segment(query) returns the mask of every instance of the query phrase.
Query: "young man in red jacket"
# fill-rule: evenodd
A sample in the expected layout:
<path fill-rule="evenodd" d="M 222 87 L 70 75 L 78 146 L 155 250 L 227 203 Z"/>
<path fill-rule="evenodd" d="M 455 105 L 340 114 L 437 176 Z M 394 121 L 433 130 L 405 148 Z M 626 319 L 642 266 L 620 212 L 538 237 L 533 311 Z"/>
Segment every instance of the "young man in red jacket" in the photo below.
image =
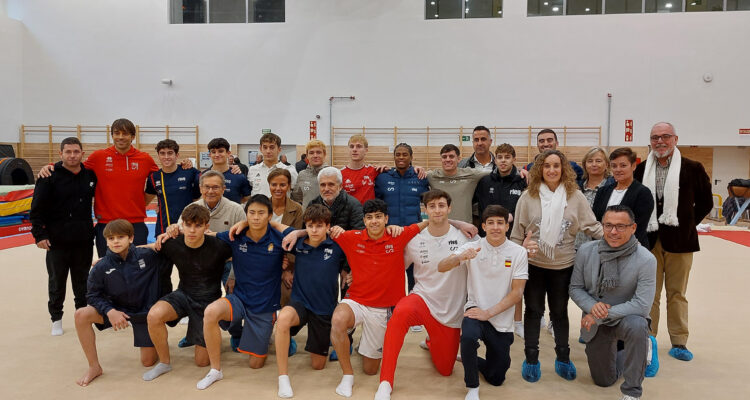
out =
<path fill-rule="evenodd" d="M 102 234 L 106 223 L 116 219 L 125 219 L 134 226 L 134 245 L 146 245 L 148 232 L 144 220 L 146 216 L 145 206 L 153 200 L 154 195 L 144 193 L 145 182 L 149 174 L 160 169 L 150 155 L 135 148 L 131 144 L 136 135 L 135 125 L 127 119 L 117 119 L 111 125 L 112 147 L 94 151 L 83 164 L 86 168 L 94 171 L 98 179 L 94 199 L 94 212 L 97 222 L 95 228 L 97 253 L 100 258 L 106 254 L 106 240 Z M 46 177 L 51 175 L 54 166 L 44 166 L 38 177 Z"/>

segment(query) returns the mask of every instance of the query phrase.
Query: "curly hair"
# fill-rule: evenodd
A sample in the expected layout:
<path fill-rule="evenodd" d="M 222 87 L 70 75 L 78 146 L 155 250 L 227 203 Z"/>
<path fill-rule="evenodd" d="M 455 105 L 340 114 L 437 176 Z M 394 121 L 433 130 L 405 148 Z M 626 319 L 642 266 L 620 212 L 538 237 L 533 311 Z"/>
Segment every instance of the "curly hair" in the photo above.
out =
<path fill-rule="evenodd" d="M 543 177 L 543 170 L 544 162 L 549 156 L 554 155 L 559 156 L 561 163 L 561 173 L 560 184 L 564 185 L 568 199 L 579 188 L 576 182 L 576 174 L 564 154 L 558 150 L 548 150 L 536 156 L 535 161 L 529 173 L 529 182 L 528 191 L 530 196 L 534 198 L 539 198 L 539 186 L 544 182 Z"/>

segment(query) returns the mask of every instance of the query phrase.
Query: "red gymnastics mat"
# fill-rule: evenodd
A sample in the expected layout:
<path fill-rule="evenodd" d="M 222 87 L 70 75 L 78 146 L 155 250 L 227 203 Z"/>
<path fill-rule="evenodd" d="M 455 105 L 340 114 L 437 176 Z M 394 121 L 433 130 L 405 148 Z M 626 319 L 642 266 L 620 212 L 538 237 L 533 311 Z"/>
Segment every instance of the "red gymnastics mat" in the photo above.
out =
<path fill-rule="evenodd" d="M 750 247 L 750 231 L 711 231 L 713 232 L 701 233 L 698 234 L 702 235 L 708 235 L 712 236 L 733 242 L 745 246 Z"/>
<path fill-rule="evenodd" d="M 36 243 L 33 237 L 29 232 L 24 234 L 20 234 L 6 237 L 0 237 L 0 250 L 12 248 L 27 245 Z"/>

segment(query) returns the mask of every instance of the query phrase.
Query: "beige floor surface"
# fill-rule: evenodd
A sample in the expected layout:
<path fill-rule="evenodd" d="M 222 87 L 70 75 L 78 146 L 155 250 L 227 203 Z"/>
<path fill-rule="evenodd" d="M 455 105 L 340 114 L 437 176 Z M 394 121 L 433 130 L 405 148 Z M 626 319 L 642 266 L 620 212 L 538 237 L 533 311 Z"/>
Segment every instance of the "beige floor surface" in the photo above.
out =
<path fill-rule="evenodd" d="M 87 388 L 78 387 L 74 382 L 87 368 L 74 331 L 72 297 L 66 300 L 64 322 L 65 335 L 51 338 L 49 320 L 46 308 L 46 275 L 43 252 L 32 245 L 0 251 L 0 283 L 2 326 L 0 332 L 1 368 L 0 399 L 124 399 L 135 398 L 146 400 L 229 398 L 276 399 L 277 377 L 275 358 L 272 354 L 263 370 L 249 370 L 246 356 L 228 351 L 228 336 L 224 338 L 223 368 L 226 378 L 204 391 L 196 391 L 195 384 L 208 370 L 192 365 L 192 349 L 177 349 L 176 344 L 186 328 L 182 326 L 171 329 L 169 341 L 172 351 L 174 371 L 152 382 L 142 382 L 141 375 L 146 369 L 140 366 L 137 350 L 132 347 L 132 333 L 105 331 L 97 335 L 100 359 L 105 373 Z M 669 343 L 664 318 L 659 335 L 661 368 L 658 377 L 644 381 L 644 399 L 750 399 L 750 374 L 747 367 L 750 354 L 748 296 L 750 285 L 750 248 L 712 237 L 701 236 L 702 251 L 695 256 L 688 296 L 690 300 L 691 334 L 689 346 L 696 356 L 692 362 L 677 361 L 668 356 Z M 555 374 L 553 366 L 554 355 L 552 336 L 543 331 L 541 339 L 542 379 L 537 383 L 529 384 L 520 377 L 520 366 L 523 359 L 522 341 L 517 340 L 512 347 L 512 363 L 505 385 L 493 388 L 481 379 L 480 393 L 483 399 L 616 399 L 620 396 L 618 385 L 604 389 L 593 385 L 585 359 L 584 347 L 575 341 L 580 313 L 572 302 L 570 306 L 572 359 L 578 368 L 578 379 L 572 382 L 564 381 Z M 463 367 L 458 362 L 451 377 L 441 377 L 432 367 L 428 353 L 417 346 L 425 333 L 409 333 L 399 360 L 393 399 L 464 399 Z M 309 369 L 309 358 L 303 350 L 290 359 L 290 375 L 297 399 L 340 399 L 334 391 L 341 374 L 337 363 L 329 363 L 322 372 Z M 378 376 L 366 376 L 361 373 L 361 358 L 355 355 L 355 383 L 353 399 L 372 399 L 378 384 Z M 298 337 L 303 349 L 304 337 Z"/>

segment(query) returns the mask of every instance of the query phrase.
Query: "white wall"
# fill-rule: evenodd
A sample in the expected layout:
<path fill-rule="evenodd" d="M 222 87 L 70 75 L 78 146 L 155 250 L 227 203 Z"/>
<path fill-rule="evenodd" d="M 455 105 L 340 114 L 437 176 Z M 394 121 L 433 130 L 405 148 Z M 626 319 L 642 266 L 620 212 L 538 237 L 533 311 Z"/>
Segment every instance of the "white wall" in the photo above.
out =
<path fill-rule="evenodd" d="M 503 19 L 424 21 L 423 1 L 287 0 L 285 24 L 169 25 L 167 20 L 168 0 L 94 1 L 6 0 L 25 25 L 23 37 L 23 114 L 16 124 L 104 124 L 124 115 L 138 123 L 200 124 L 203 141 L 222 135 L 234 143 L 256 143 L 262 128 L 270 128 L 282 135 L 286 144 L 306 142 L 309 120 L 320 114 L 319 135 L 328 140 L 328 97 L 355 95 L 358 100 L 335 104 L 335 126 L 410 127 L 476 125 L 526 126 L 533 125 L 606 126 L 607 92 L 613 93 L 612 145 L 623 144 L 624 119 L 635 119 L 636 145 L 646 145 L 649 127 L 658 120 L 670 120 L 677 126 L 681 145 L 749 145 L 750 137 L 739 138 L 738 128 L 750 128 L 747 98 L 750 89 L 746 66 L 750 64 L 750 12 L 734 12 L 550 17 L 525 17 L 525 1 L 507 1 Z M 701 78 L 706 71 L 714 74 L 714 81 L 707 85 Z M 175 80 L 171 88 L 159 83 L 164 77 Z M 11 139 L 4 130 L 0 140 Z"/>
<path fill-rule="evenodd" d="M 22 109 L 22 26 L 20 22 L 7 17 L 5 0 L 0 0 L 0 55 L 0 110 L 0 141 L 11 142 L 18 142 L 18 129 L 21 123 Z"/>

